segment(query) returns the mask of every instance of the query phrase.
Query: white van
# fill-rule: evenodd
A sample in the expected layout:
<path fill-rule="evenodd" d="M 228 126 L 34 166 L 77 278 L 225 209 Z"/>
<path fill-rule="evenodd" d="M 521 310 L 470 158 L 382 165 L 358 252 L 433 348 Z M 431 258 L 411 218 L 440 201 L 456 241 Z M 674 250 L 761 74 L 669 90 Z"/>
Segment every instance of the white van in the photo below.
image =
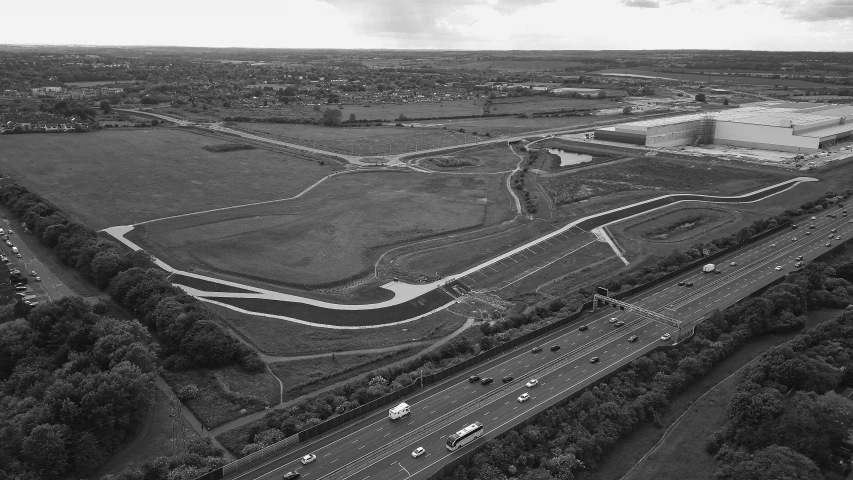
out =
<path fill-rule="evenodd" d="M 18 252 L 19 254 L 19 251 L 17 247 L 12 247 L 12 252 L 17 254 Z"/>
<path fill-rule="evenodd" d="M 411 410 L 409 405 L 405 403 L 401 403 L 394 407 L 389 410 L 389 419 L 395 420 L 403 417 L 409 414 Z"/>

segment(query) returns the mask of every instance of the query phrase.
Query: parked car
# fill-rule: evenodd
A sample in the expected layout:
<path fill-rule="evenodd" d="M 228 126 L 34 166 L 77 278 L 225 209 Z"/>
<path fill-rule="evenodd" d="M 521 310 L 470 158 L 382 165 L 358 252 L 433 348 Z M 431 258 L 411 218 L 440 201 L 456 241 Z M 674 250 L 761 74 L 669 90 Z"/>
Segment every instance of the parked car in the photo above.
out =
<path fill-rule="evenodd" d="M 538 379 L 534 379 L 536 378 L 532 379 L 531 379 L 526 383 L 526 387 L 528 388 L 532 388 L 538 385 Z"/>
<path fill-rule="evenodd" d="M 473 375 L 469 377 L 469 382 L 472 383 L 476 382 L 480 380 L 480 376 L 478 375 Z"/>
<path fill-rule="evenodd" d="M 18 258 L 22 258 L 22 254 L 20 253 L 16 253 L 16 257 Z"/>
<path fill-rule="evenodd" d="M 425 453 L 425 449 L 422 447 L 417 447 L 412 453 L 412 457 L 415 458 L 417 458 Z"/>
<path fill-rule="evenodd" d="M 799 256 L 797 256 L 795 260 L 799 261 L 803 260 L 803 256 L 801 255 Z"/>
<path fill-rule="evenodd" d="M 484 377 L 486 378 L 482 378 L 480 381 L 482 385 L 487 385 L 493 383 L 494 379 L 491 377 Z"/>
<path fill-rule="evenodd" d="M 597 363 L 599 361 L 599 357 L 595 356 L 590 358 L 589 362 L 593 364 Z"/>
<path fill-rule="evenodd" d="M 35 281 L 40 282 L 41 280 L 39 276 L 36 276 L 34 279 Z"/>
<path fill-rule="evenodd" d="M 308 455 L 304 455 L 301 459 L 301 464 L 306 465 L 316 460 L 316 458 L 317 458 L 315 454 L 306 454 Z"/>
<path fill-rule="evenodd" d="M 525 392 L 518 397 L 518 402 L 522 403 L 530 398 L 529 393 Z"/>
<path fill-rule="evenodd" d="M 781 266 L 777 266 L 776 265 L 775 270 L 778 271 L 782 270 L 783 267 Z"/>

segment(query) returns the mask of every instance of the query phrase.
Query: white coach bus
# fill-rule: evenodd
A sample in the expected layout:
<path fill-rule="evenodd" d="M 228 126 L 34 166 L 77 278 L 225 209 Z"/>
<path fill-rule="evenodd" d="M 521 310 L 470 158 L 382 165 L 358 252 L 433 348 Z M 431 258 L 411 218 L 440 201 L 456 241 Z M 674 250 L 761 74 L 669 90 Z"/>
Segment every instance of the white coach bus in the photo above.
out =
<path fill-rule="evenodd" d="M 474 423 L 469 425 L 447 438 L 446 446 L 449 451 L 454 451 L 475 440 L 483 435 L 484 429 L 483 425 L 479 422 Z"/>

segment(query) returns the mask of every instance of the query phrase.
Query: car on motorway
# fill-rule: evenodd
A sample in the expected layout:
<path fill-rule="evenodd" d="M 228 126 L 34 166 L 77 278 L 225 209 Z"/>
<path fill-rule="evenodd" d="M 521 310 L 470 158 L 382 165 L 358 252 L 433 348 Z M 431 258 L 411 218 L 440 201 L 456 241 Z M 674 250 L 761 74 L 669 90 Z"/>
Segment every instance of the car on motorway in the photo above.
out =
<path fill-rule="evenodd" d="M 536 378 L 532 379 L 531 379 L 526 383 L 526 387 L 528 388 L 532 388 L 538 385 L 538 379 L 534 379 Z"/>
<path fill-rule="evenodd" d="M 535 346 L 531 351 L 531 353 L 537 353 L 542 351 L 542 347 L 540 346 Z"/>
<path fill-rule="evenodd" d="M 627 339 L 631 343 L 636 342 L 638 340 L 638 336 L 637 335 L 633 335 Z"/>
<path fill-rule="evenodd" d="M 561 349 L 560 345 L 554 345 L 549 349 L 552 351 L 557 351 Z"/>
<path fill-rule="evenodd" d="M 730 267 L 731 266 L 733 267 L 737 265 L 737 263 L 733 261 L 730 263 Z"/>
<path fill-rule="evenodd" d="M 590 358 L 589 362 L 593 364 L 598 362 L 600 360 L 599 357 L 595 356 Z"/>
<path fill-rule="evenodd" d="M 693 286 L 693 282 L 686 282 L 686 287 L 691 287 Z"/>
<path fill-rule="evenodd" d="M 529 393 L 525 392 L 518 397 L 518 402 L 521 403 L 522 403 L 530 398 Z"/>
<path fill-rule="evenodd" d="M 290 472 L 285 473 L 282 478 L 282 480 L 294 480 L 299 478 L 301 473 L 297 472 L 290 471 Z"/>
<path fill-rule="evenodd" d="M 805 235 L 810 236 L 811 234 L 811 232 L 807 231 L 806 230 Z"/>
<path fill-rule="evenodd" d="M 838 231 L 836 230 L 838 229 L 834 228 L 830 230 L 831 233 L 835 233 Z"/>
<path fill-rule="evenodd" d="M 776 246 L 775 242 L 774 244 L 771 244 L 770 247 L 776 247 Z"/>
<path fill-rule="evenodd" d="M 815 229 L 816 227 L 815 225 L 811 225 L 810 224 L 809 229 Z"/>
<path fill-rule="evenodd" d="M 676 285 L 680 286 L 684 286 L 685 284 L 685 282 L 683 281 L 681 281 Z"/>
<path fill-rule="evenodd" d="M 781 266 L 777 266 L 776 265 L 775 270 L 778 271 L 782 270 L 783 267 Z"/>
<path fill-rule="evenodd" d="M 494 382 L 494 379 L 491 377 L 485 377 L 480 380 L 480 382 L 482 385 L 486 385 L 490 384 Z"/>
<path fill-rule="evenodd" d="M 507 375 L 502 378 L 502 382 L 506 383 L 510 382 L 515 378 L 511 375 Z"/>
<path fill-rule="evenodd" d="M 719 275 L 720 273 L 721 275 L 721 271 L 719 269 L 715 269 L 714 272 L 714 273 Z"/>
<path fill-rule="evenodd" d="M 608 322 L 612 324 L 617 322 L 618 321 L 616 317 L 612 317 L 608 320 L 610 321 Z"/>
<path fill-rule="evenodd" d="M 834 235 L 830 233 L 828 236 L 829 239 L 831 239 L 835 236 Z"/>
<path fill-rule="evenodd" d="M 831 247 L 831 243 L 828 242 L 824 245 L 827 247 Z"/>
<path fill-rule="evenodd" d="M 589 328 L 588 325 L 582 325 L 577 329 L 580 331 L 585 331 Z"/>
<path fill-rule="evenodd" d="M 469 382 L 472 383 L 476 382 L 480 380 L 480 376 L 478 375 L 473 375 L 469 377 Z"/>
<path fill-rule="evenodd" d="M 671 335 L 668 333 L 664 333 L 660 338 L 661 341 L 666 341 L 670 339 Z"/>
<path fill-rule="evenodd" d="M 417 458 L 425 453 L 425 449 L 422 447 L 417 447 L 412 453 L 412 457 L 415 458 Z"/>
<path fill-rule="evenodd" d="M 797 241 L 797 237 L 792 237 L 792 241 Z"/>
<path fill-rule="evenodd" d="M 615 327 L 617 328 L 625 325 L 625 323 L 623 321 L 619 321 L 615 323 L 614 326 Z"/>
<path fill-rule="evenodd" d="M 315 454 L 307 454 L 302 457 L 301 458 L 300 460 L 303 465 L 306 465 L 316 460 L 316 458 L 317 458 Z"/>
<path fill-rule="evenodd" d="M 814 220 L 818 219 L 814 216 L 813 216 L 809 219 Z"/>
<path fill-rule="evenodd" d="M 836 240 L 841 240 L 841 237 L 840 236 L 836 236 L 835 239 Z"/>

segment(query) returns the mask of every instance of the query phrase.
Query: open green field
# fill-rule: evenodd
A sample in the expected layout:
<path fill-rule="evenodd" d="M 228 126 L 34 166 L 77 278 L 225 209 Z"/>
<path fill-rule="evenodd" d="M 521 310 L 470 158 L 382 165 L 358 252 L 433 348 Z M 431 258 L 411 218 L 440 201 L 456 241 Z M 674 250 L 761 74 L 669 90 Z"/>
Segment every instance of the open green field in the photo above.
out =
<path fill-rule="evenodd" d="M 252 132 L 264 134 L 275 139 L 335 152 L 353 155 L 389 155 L 450 146 L 462 145 L 488 139 L 482 131 L 477 136 L 472 133 L 461 133 L 457 130 L 437 128 L 417 128 L 386 126 L 333 128 L 324 126 L 272 123 L 238 123 L 238 127 Z"/>
<path fill-rule="evenodd" d="M 546 285 L 570 272 L 578 271 L 612 257 L 615 258 L 615 254 L 610 246 L 603 242 L 595 242 L 557 260 L 529 275 L 525 274 L 500 284 L 500 289 L 493 292 L 504 298 L 510 298 L 514 296 L 538 291 L 540 286 Z"/>
<path fill-rule="evenodd" d="M 443 172 L 488 173 L 507 172 L 512 171 L 521 160 L 506 143 L 497 143 L 489 145 L 481 146 L 455 151 L 451 153 L 419 158 L 413 161 L 414 164 L 427 169 Z"/>
<path fill-rule="evenodd" d="M 697 204 L 678 205 L 625 221 L 625 226 L 613 226 L 611 230 L 620 231 L 634 239 L 662 242 L 678 242 L 684 240 L 693 239 L 728 223 L 738 220 L 737 216 L 729 209 L 723 206 L 710 203 L 706 204 Z"/>
<path fill-rule="evenodd" d="M 744 193 L 780 182 L 799 175 L 773 168 L 747 167 L 740 168 L 726 163 L 705 161 L 657 159 L 652 156 L 621 163 L 613 169 L 606 165 L 581 171 L 572 171 L 543 178 L 539 182 L 557 205 L 565 206 L 597 197 L 608 196 L 619 192 L 652 191 L 660 195 L 668 193 L 701 193 L 719 195 L 730 195 Z"/>
<path fill-rule="evenodd" d="M 400 171 L 382 171 L 340 175 L 331 178 L 302 197 L 289 201 L 227 210 L 156 222 L 136 229 L 130 235 L 156 256 L 170 264 L 202 272 L 217 272 L 291 285 L 321 285 L 356 277 L 373 270 L 373 264 L 387 247 L 466 229 L 492 225 L 503 221 L 509 211 L 498 175 L 439 175 Z"/>
<path fill-rule="evenodd" d="M 260 149 L 217 153 L 206 151 L 202 147 L 222 144 L 221 140 L 171 129 L 154 128 L 95 132 L 77 135 L 7 135 L 0 138 L 0 171 L 44 196 L 92 227 L 97 229 L 197 211 L 294 196 L 323 177 L 342 168 Z"/>
<path fill-rule="evenodd" d="M 814 88 L 821 89 L 834 85 L 830 83 L 819 83 L 793 79 L 777 79 L 727 75 L 712 75 L 710 78 L 710 83 L 727 83 L 757 85 L 775 85 L 804 88 Z M 608 73 L 620 73 L 658 77 L 687 81 L 708 82 L 709 77 L 707 74 L 689 73 L 676 73 L 662 72 L 651 70 L 616 68 L 618 69 L 607 69 L 593 73 L 601 74 Z"/>
<path fill-rule="evenodd" d="M 445 311 L 441 311 L 404 325 L 360 330 L 336 330 L 308 326 L 277 319 L 240 313 L 212 304 L 205 305 L 220 314 L 236 332 L 262 352 L 269 355 L 296 356 L 324 353 L 392 347 L 413 342 L 434 341 L 449 335 L 464 324 L 466 317 Z"/>
<path fill-rule="evenodd" d="M 483 114 L 483 107 L 486 99 L 454 100 L 441 101 L 437 100 L 394 104 L 381 104 L 377 103 L 363 104 L 349 104 L 341 105 L 342 109 L 343 119 L 348 119 L 351 114 L 356 114 L 356 119 L 379 120 L 391 121 L 398 119 L 401 114 L 410 119 L 479 115 Z"/>

